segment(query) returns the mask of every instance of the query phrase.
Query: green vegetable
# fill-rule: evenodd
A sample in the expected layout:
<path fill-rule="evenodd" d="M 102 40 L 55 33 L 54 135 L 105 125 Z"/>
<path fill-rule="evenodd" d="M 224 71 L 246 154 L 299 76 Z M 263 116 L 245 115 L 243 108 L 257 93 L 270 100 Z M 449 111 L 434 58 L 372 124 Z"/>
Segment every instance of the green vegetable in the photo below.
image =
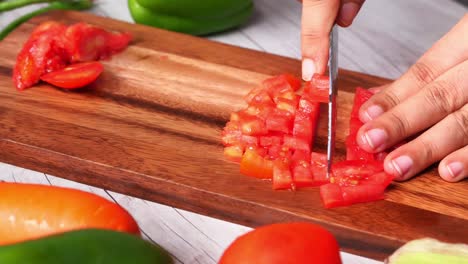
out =
<path fill-rule="evenodd" d="M 36 10 L 24 15 L 17 18 L 5 27 L 0 33 L 0 41 L 4 38 L 12 31 L 17 27 L 31 18 L 38 15 L 54 10 L 82 10 L 91 8 L 93 5 L 93 0 L 66 0 L 62 1 L 40 0 L 11 0 L 13 1 L 0 2 L 0 13 L 9 10 L 31 4 L 40 3 L 50 2 L 50 4 L 42 8 Z"/>
<path fill-rule="evenodd" d="M 180 32 L 195 35 L 206 35 L 223 31 L 242 25 L 249 19 L 253 11 L 253 4 L 252 0 L 200 0 L 196 1 L 192 0 L 128 0 L 128 5 L 132 16 L 135 22 L 168 30 Z"/>
<path fill-rule="evenodd" d="M 66 232 L 64 233 L 45 237 L 38 239 L 0 247 L 0 264 L 102 264 L 106 263 L 119 264 L 173 264 L 172 258 L 166 251 L 157 245 L 151 243 L 131 234 L 116 231 L 99 229 L 86 229 L 82 230 Z"/>
<path fill-rule="evenodd" d="M 423 239 L 413 240 L 404 245 L 392 254 L 385 262 L 388 264 L 468 264 L 468 245 L 464 244 L 456 244 L 446 243 L 430 238 L 425 238 Z"/>

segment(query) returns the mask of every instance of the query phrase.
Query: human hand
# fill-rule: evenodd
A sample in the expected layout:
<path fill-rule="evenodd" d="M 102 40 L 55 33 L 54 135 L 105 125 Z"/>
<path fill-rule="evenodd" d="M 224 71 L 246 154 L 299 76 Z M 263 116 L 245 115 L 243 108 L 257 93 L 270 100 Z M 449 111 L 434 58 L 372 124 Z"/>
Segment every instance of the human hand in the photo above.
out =
<path fill-rule="evenodd" d="M 452 29 L 421 57 L 410 69 L 394 82 L 384 87 L 360 108 L 360 119 L 365 123 L 358 133 L 357 140 L 361 148 L 369 152 L 377 152 L 387 149 L 407 138 L 415 136 L 415 138 L 392 152 L 385 158 L 384 167 L 386 172 L 395 176 L 397 180 L 407 180 L 432 164 L 441 160 L 438 168 L 440 176 L 445 180 L 451 182 L 459 181 L 468 176 L 468 15 L 465 15 Z"/>
<path fill-rule="evenodd" d="M 309 81 L 312 77 L 314 73 L 324 74 L 326 69 L 329 55 L 329 34 L 335 22 L 340 26 L 345 27 L 350 26 L 365 0 L 299 0 L 303 3 L 302 12 L 302 27 L 301 31 L 302 53 L 302 77 L 304 81 Z"/>

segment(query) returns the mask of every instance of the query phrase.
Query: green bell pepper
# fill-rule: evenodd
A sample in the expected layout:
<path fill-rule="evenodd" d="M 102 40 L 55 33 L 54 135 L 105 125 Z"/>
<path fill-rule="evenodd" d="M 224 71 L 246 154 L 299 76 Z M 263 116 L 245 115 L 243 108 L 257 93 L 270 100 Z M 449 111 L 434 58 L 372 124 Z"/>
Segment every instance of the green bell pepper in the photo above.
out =
<path fill-rule="evenodd" d="M 249 19 L 253 11 L 253 4 L 252 0 L 200 0 L 196 1 L 192 0 L 128 0 L 128 4 L 131 15 L 135 22 L 168 30 L 194 35 L 206 35 L 223 31 L 242 25 Z"/>

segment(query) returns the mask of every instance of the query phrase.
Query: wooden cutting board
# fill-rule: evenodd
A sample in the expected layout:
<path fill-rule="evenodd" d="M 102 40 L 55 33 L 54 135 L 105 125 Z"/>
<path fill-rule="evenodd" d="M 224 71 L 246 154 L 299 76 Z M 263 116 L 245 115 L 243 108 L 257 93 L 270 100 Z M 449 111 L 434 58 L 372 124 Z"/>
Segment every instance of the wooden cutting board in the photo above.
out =
<path fill-rule="evenodd" d="M 198 38 L 75 12 L 45 14 L 23 25 L 0 43 L 0 161 L 188 210 L 253 227 L 276 222 L 295 221 L 308 221 L 321 224 L 334 233 L 345 251 L 381 260 L 406 241 L 427 236 L 450 242 L 468 243 L 468 182 L 445 183 L 432 168 L 410 181 L 392 184 L 385 200 L 335 209 L 323 209 L 317 187 L 296 191 L 272 191 L 270 182 L 240 175 L 238 165 L 225 160 L 219 134 L 231 112 L 244 106 L 242 96 L 268 76 L 288 72 L 300 76 L 300 62 L 296 60 L 218 43 Z M 73 92 L 61 90 L 42 84 L 19 93 L 12 85 L 11 74 L 17 53 L 35 25 L 49 19 L 70 23 L 83 20 L 110 29 L 131 31 L 136 39 L 126 51 L 105 62 L 105 73 L 89 88 Z M 353 72 L 342 70 L 339 77 L 337 152 L 338 158 L 343 158 L 345 139 L 355 86 L 371 87 L 382 84 L 388 80 Z M 316 151 L 326 151 L 326 109 L 320 120 Z"/>

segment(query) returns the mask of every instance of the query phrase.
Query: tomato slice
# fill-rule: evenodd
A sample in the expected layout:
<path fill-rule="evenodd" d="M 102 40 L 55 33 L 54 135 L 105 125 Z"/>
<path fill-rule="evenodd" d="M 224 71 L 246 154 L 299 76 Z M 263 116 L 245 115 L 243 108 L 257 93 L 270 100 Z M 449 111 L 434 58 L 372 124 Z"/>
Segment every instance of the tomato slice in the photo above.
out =
<path fill-rule="evenodd" d="M 332 172 L 333 176 L 330 180 L 332 183 L 336 183 L 343 186 L 358 185 L 360 181 L 375 174 L 383 171 L 383 163 L 379 161 L 371 161 L 357 160 L 349 161 L 347 160 L 334 163 L 332 168 Z"/>
<path fill-rule="evenodd" d="M 73 89 L 83 87 L 95 81 L 103 71 L 103 67 L 100 62 L 94 61 L 96 62 L 89 62 L 73 64 L 61 70 L 51 72 L 41 76 L 41 80 L 59 87 L 67 89 Z"/>
<path fill-rule="evenodd" d="M 323 204 L 325 208 L 330 208 L 347 205 L 344 201 L 341 188 L 339 185 L 329 183 L 324 185 L 320 186 L 320 196 Z"/>
<path fill-rule="evenodd" d="M 278 159 L 273 162 L 273 171 L 272 186 L 274 190 L 287 189 L 292 189 L 294 188 L 293 184 L 292 175 L 290 169 L 290 164 L 288 160 L 286 159 Z"/>
<path fill-rule="evenodd" d="M 375 160 L 375 154 L 371 153 L 368 152 L 359 147 L 359 146 L 356 140 L 356 134 L 352 134 L 346 138 L 346 159 L 349 160 L 364 160 L 368 161 Z"/>
<path fill-rule="evenodd" d="M 351 113 L 351 119 L 354 118 L 360 119 L 359 118 L 359 111 L 362 105 L 373 96 L 373 93 L 368 90 L 361 87 L 357 87 L 355 91 L 355 95 L 354 99 L 353 106 Z"/>
<path fill-rule="evenodd" d="M 252 148 L 248 148 L 244 153 L 241 160 L 240 165 L 240 172 L 245 175 L 258 178 L 267 179 L 271 179 L 273 175 L 273 161 L 265 158 L 260 155 L 256 149 Z"/>

